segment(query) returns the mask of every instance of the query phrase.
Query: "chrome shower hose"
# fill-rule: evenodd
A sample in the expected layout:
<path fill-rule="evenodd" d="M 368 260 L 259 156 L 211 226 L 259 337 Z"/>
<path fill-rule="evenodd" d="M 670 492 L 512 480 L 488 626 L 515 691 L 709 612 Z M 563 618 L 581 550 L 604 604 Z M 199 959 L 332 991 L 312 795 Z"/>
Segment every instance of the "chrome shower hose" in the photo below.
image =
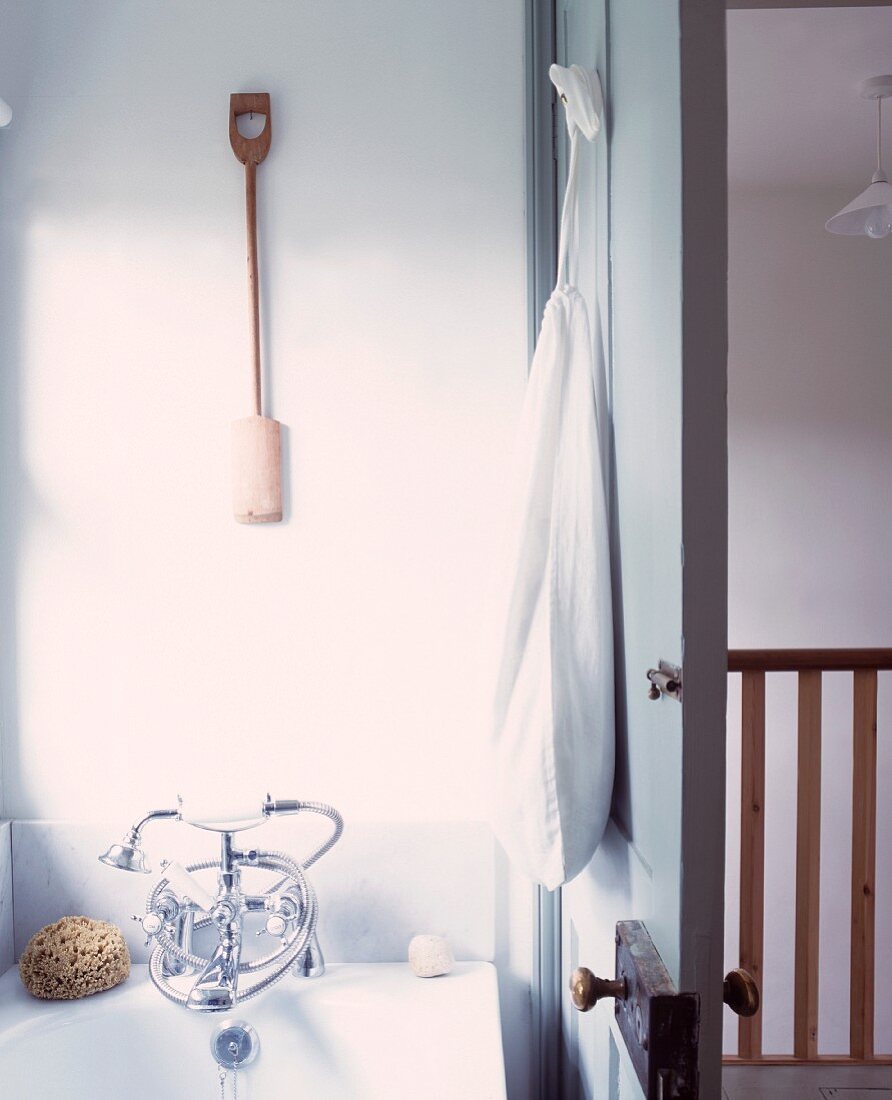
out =
<path fill-rule="evenodd" d="M 302 802 L 299 809 L 327 816 L 333 822 L 333 831 L 324 843 L 300 864 L 282 851 L 258 850 L 250 866 L 275 873 L 281 878 L 265 892 L 271 894 L 279 891 L 282 886 L 291 883 L 290 891 L 296 894 L 299 902 L 297 915 L 291 922 L 280 947 L 274 951 L 253 961 L 239 963 L 239 974 L 247 974 L 273 967 L 272 972 L 245 988 L 239 987 L 237 997 L 238 1004 L 254 997 L 280 980 L 297 961 L 307 948 L 316 929 L 318 910 L 316 895 L 303 870 L 315 863 L 337 843 L 344 831 L 340 813 L 324 803 Z M 177 946 L 166 927 L 162 926 L 155 935 L 156 945 L 149 960 L 149 974 L 156 988 L 169 1000 L 181 1006 L 186 1005 L 188 994 L 177 990 L 162 972 L 162 963 L 165 957 L 174 959 L 200 972 L 210 962 L 208 958 L 190 953 Z M 162 878 L 147 897 L 146 913 L 153 911 L 168 884 L 167 879 Z M 186 866 L 188 873 L 220 868 L 219 860 L 209 859 Z M 195 921 L 195 929 L 207 928 L 212 922 L 208 915 Z"/>

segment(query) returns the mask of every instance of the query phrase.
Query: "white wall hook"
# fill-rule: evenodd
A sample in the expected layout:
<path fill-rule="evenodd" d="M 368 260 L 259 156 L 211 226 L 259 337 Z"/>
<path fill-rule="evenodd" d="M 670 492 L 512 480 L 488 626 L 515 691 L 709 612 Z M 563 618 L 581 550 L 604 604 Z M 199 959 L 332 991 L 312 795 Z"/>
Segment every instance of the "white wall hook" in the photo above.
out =
<path fill-rule="evenodd" d="M 587 69 L 575 64 L 567 68 L 554 64 L 549 68 L 549 76 L 565 106 L 568 130 L 571 137 L 577 129 L 588 141 L 593 141 L 600 131 L 604 105 L 601 83 L 596 70 Z"/>
<path fill-rule="evenodd" d="M 13 115 L 12 109 L 6 101 L 0 98 L 0 129 L 10 125 Z"/>

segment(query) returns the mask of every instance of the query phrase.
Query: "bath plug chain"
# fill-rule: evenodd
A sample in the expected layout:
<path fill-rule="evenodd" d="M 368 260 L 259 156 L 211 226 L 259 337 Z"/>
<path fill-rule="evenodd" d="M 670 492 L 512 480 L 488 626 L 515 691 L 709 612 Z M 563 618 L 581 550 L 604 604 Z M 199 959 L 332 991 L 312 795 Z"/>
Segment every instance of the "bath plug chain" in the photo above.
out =
<path fill-rule="evenodd" d="M 229 1073 L 225 1067 L 221 1066 L 219 1068 L 220 1100 L 226 1100 L 226 1083 Z M 232 1100 L 238 1100 L 238 1079 L 237 1075 L 238 1071 L 237 1066 L 232 1070 L 233 1085 L 232 1096 Z"/>
<path fill-rule="evenodd" d="M 226 1082 L 231 1072 L 232 1078 L 232 1100 L 238 1100 L 238 1071 L 242 1066 L 250 1063 L 256 1058 L 259 1048 L 259 1039 L 256 1032 L 251 1025 L 243 1021 L 226 1020 L 222 1022 L 212 1035 L 211 1042 L 212 1054 L 217 1062 L 220 1085 L 220 1100 L 226 1100 Z"/>

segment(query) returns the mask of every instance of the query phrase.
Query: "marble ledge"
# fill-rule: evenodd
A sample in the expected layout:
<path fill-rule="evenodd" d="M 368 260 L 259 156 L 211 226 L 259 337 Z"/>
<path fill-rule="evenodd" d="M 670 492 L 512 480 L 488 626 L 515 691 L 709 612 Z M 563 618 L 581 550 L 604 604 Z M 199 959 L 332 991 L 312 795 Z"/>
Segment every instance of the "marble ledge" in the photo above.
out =
<path fill-rule="evenodd" d="M 4 972 L 14 963 L 13 885 L 12 868 L 12 830 L 10 821 L 0 821 L 0 973 Z"/>
<path fill-rule="evenodd" d="M 497 955 L 495 843 L 488 824 L 459 822 L 422 824 L 364 823 L 349 825 L 338 845 L 307 872 L 318 896 L 320 908 L 320 940 L 328 961 L 396 961 L 405 959 L 408 943 L 417 932 L 447 936 L 458 959 L 493 961 Z M 52 821 L 14 821 L 11 826 L 12 886 L 15 897 L 14 914 L 1 903 L 8 892 L 0 889 L 0 937 L 6 911 L 16 959 L 35 930 L 67 914 L 82 914 L 112 921 L 124 930 L 134 961 L 145 961 L 148 955 L 139 926 L 130 916 L 144 911 L 146 893 L 157 876 L 133 874 L 105 867 L 96 857 L 113 842 L 121 840 L 122 826 Z M 216 837 L 179 823 L 161 821 L 147 826 L 144 847 L 156 872 L 163 858 L 186 864 L 216 855 Z M 259 848 L 283 850 L 299 857 L 308 854 L 326 833 L 327 823 L 282 818 L 243 835 Z M 0 884 L 3 872 L 3 836 L 0 832 Z"/>

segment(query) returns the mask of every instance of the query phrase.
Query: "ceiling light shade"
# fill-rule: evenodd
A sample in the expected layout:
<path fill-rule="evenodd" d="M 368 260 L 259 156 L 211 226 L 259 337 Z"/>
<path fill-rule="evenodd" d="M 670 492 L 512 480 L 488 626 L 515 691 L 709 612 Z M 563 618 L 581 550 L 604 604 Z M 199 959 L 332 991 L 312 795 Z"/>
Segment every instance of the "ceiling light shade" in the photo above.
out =
<path fill-rule="evenodd" d="M 883 238 L 892 231 L 892 184 L 885 180 L 877 180 L 839 212 L 826 222 L 826 229 L 832 233 L 846 235 L 866 235 L 875 239 Z"/>
<path fill-rule="evenodd" d="M 863 97 L 877 100 L 876 148 L 877 164 L 870 185 L 850 203 L 826 222 L 824 227 L 831 233 L 845 235 L 863 235 L 877 240 L 892 234 L 892 186 L 888 180 L 882 165 L 882 100 L 892 95 L 892 75 L 871 78 L 863 83 L 861 93 Z"/>

